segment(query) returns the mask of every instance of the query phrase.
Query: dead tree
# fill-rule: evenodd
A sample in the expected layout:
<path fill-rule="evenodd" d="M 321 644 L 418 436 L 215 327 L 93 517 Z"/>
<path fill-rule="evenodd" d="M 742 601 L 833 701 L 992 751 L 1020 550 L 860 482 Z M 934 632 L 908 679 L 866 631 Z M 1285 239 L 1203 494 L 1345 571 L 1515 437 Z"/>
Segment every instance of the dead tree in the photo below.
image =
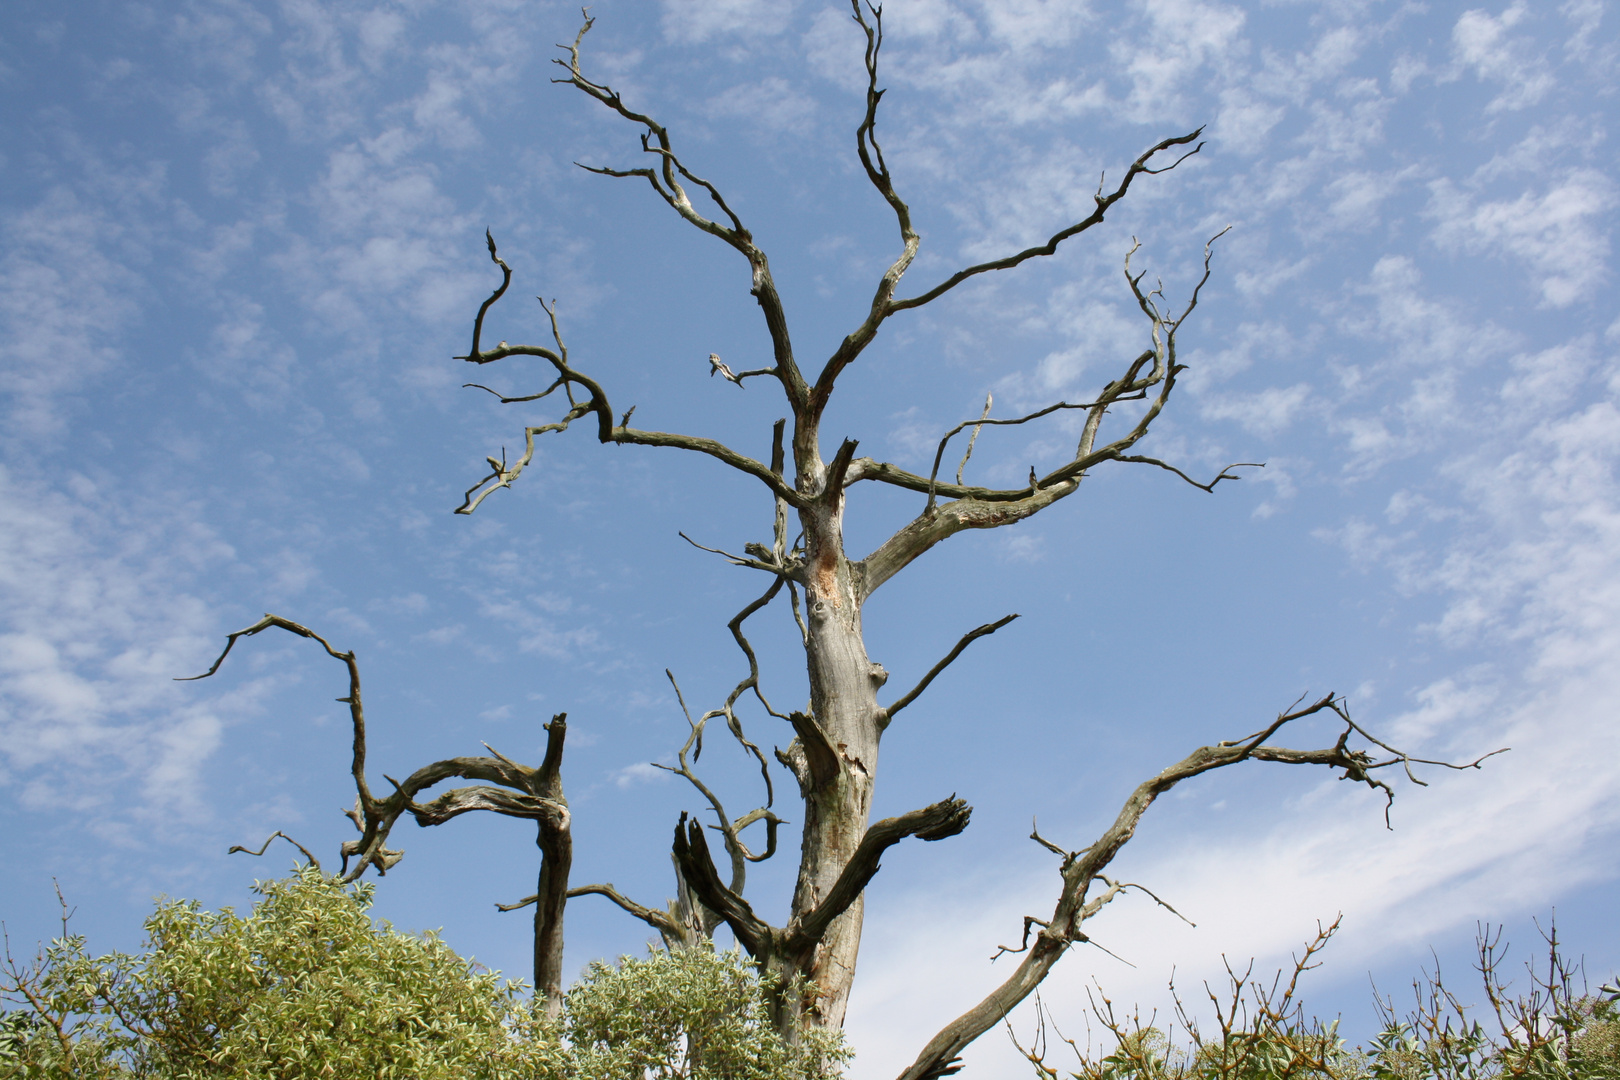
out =
<path fill-rule="evenodd" d="M 384 845 L 402 813 L 430 826 L 475 808 L 537 820 L 543 856 L 538 894 L 507 909 L 535 904 L 536 984 L 553 1002 L 559 990 L 560 935 L 566 898 L 599 894 L 658 931 L 670 945 L 700 945 L 723 922 L 760 965 L 780 1030 L 791 1038 L 808 1025 L 841 1026 L 861 943 L 862 896 L 885 850 L 908 837 L 939 841 L 966 828 L 971 809 L 955 795 L 898 817 L 869 822 L 880 742 L 887 728 L 971 642 L 1005 627 L 1016 615 L 973 629 L 908 691 L 884 703 L 878 698 L 889 674 L 866 654 L 861 609 L 876 590 L 935 545 L 964 530 L 996 528 L 1024 520 L 1075 493 L 1091 470 L 1121 462 L 1154 466 L 1206 492 L 1237 475 L 1233 464 L 1203 483 L 1171 463 L 1134 451 L 1171 398 L 1179 376 L 1178 336 L 1209 278 L 1214 237 L 1205 245 L 1201 277 L 1183 306 L 1173 309 L 1126 256 L 1124 280 L 1144 320 L 1144 344 L 1088 402 L 1061 401 L 1020 417 L 970 419 L 943 434 L 928 476 L 858 454 L 855 439 L 842 438 L 828 461 L 823 455 L 821 422 L 841 375 L 860 359 L 890 318 L 933 303 L 981 276 L 1054 255 L 1065 242 L 1097 226 L 1141 177 L 1166 173 L 1200 150 L 1199 130 L 1159 141 L 1134 160 L 1111 188 L 1099 183 L 1090 215 L 1053 233 L 1045 243 L 964 268 L 909 296 L 899 290 L 921 242 L 877 139 L 882 11 L 852 0 L 853 19 L 865 36 L 866 105 L 856 130 L 856 152 L 866 177 L 895 216 L 900 250 L 879 279 L 866 314 L 816 371 L 800 367 L 767 256 L 716 185 L 692 172 L 663 125 L 584 73 L 580 49 L 593 20 L 587 18 L 565 55 L 560 79 L 638 129 L 644 167 L 583 166 L 601 176 L 642 179 L 680 218 L 742 256 L 772 347 L 771 366 L 737 372 L 711 353 L 708 371 L 738 386 L 775 383 L 788 414 L 773 425 L 770 461 L 762 461 L 706 436 L 636 428 L 612 406 L 606 387 L 571 359 L 553 305 L 540 301 L 550 321 L 551 343 L 484 346 L 486 318 L 511 285 L 513 272 L 487 233 L 489 255 L 503 277 L 475 316 L 467 363 L 487 365 L 514 357 L 538 358 L 554 372 L 547 386 L 530 394 L 497 396 L 504 403 L 537 402 L 559 392 L 567 404 L 557 420 L 525 428 L 523 454 L 514 462 L 489 457 L 490 473 L 468 490 L 457 513 L 472 514 L 493 491 L 513 485 L 533 459 L 536 439 L 584 423 L 601 443 L 673 448 L 714 458 L 762 484 L 772 508 L 772 543 L 745 543 L 740 554 L 705 548 L 766 578 L 765 590 L 728 623 L 749 670 L 721 705 L 695 719 L 673 770 L 693 785 L 716 820 L 730 874 L 721 876 L 699 820 L 683 814 L 673 837 L 678 897 L 663 909 L 641 905 L 605 883 L 569 888 L 568 814 L 558 775 L 564 718 L 553 720 L 545 763 L 535 770 L 500 757 L 454 758 L 423 767 L 383 798 L 372 796 L 364 775 L 365 733 L 353 654 L 337 652 L 306 628 L 272 616 L 230 638 L 277 626 L 318 640 L 350 669 L 358 839 L 344 845 L 345 873 L 351 880 L 370 866 L 382 873 L 400 856 Z M 1019 967 L 995 993 L 941 1030 L 903 1077 L 914 1080 L 951 1073 L 959 1051 L 1034 990 L 1072 943 L 1087 940 L 1081 926 L 1126 887 L 1103 875 L 1154 799 L 1184 779 L 1249 760 L 1325 767 L 1393 795 L 1377 770 L 1414 760 L 1371 737 L 1351 720 L 1343 701 L 1331 695 L 1287 711 L 1250 737 L 1203 747 L 1136 787 L 1111 827 L 1090 845 L 1071 851 L 1034 837 L 1061 858 L 1062 889 L 1050 917 L 1025 919 Z M 798 876 L 790 907 L 780 925 L 765 920 L 743 897 L 747 866 L 776 853 L 778 826 L 769 762 L 738 719 L 738 703 L 750 693 L 791 740 L 773 756 L 793 775 L 802 804 Z M 985 427 L 1026 424 L 1068 410 L 1083 418 L 1074 452 L 1017 488 L 997 489 L 964 482 L 975 440 Z M 785 593 L 803 649 L 810 691 L 808 711 L 779 712 L 766 697 L 744 623 Z M 759 765 L 766 796 L 761 806 L 735 819 L 693 769 L 708 723 L 718 718 Z M 845 551 L 845 492 L 862 481 L 899 488 L 918 498 L 916 516 L 862 558 Z M 1271 742 L 1285 726 L 1320 713 L 1343 724 L 1337 741 L 1318 750 L 1292 750 Z M 939 475 L 951 439 L 972 429 L 954 480 Z M 484 782 L 419 804 L 415 795 L 453 776 Z M 765 826 L 764 847 L 755 853 L 741 835 L 757 823 Z M 1126 401 L 1134 418 L 1108 423 Z M 693 196 L 713 204 L 707 217 Z"/>

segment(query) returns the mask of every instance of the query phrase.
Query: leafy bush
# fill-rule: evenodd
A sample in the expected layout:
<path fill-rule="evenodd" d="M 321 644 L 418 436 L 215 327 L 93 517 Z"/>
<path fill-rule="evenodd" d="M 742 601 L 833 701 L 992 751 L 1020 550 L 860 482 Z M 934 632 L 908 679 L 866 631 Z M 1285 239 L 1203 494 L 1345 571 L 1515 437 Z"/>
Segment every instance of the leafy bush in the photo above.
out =
<path fill-rule="evenodd" d="M 561 1022 L 548 1024 L 525 997 L 523 987 L 462 959 L 434 935 L 407 935 L 371 918 L 372 886 L 346 887 L 306 866 L 289 878 L 255 885 L 262 898 L 249 916 L 205 911 L 196 902 L 163 901 L 146 924 L 147 944 L 142 954 L 89 957 L 83 937 L 63 932 L 26 967 L 14 961 L 8 945 L 0 993 L 18 1008 L 0 1015 L 0 1078 L 163 1078 L 169 1080 L 276 1077 L 285 1080 L 642 1080 L 798 1080 L 841 1065 L 849 1056 L 835 1037 L 787 1048 L 766 1022 L 758 982 L 735 955 L 696 950 L 592 967 L 569 995 Z"/>
<path fill-rule="evenodd" d="M 645 961 L 624 957 L 617 968 L 598 962 L 591 964 L 581 982 L 569 992 L 565 1009 L 566 1028 L 579 1077 L 591 1080 L 680 1080 L 768 1080 L 791 1077 L 814 1078 L 837 1074 L 851 1056 L 838 1034 L 814 1029 L 803 1034 L 801 1046 L 791 1048 L 772 1031 L 758 979 L 740 962 L 739 954 L 696 949 L 673 952 L 654 951 Z"/>

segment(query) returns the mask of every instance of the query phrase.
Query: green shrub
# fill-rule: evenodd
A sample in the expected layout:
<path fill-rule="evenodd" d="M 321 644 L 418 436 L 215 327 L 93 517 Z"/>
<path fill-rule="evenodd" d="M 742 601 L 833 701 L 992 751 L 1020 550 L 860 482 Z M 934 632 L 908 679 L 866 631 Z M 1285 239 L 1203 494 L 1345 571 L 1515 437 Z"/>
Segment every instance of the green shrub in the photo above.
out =
<path fill-rule="evenodd" d="M 522 988 L 461 958 L 434 935 L 409 936 L 371 918 L 372 886 L 346 887 L 306 866 L 291 877 L 254 886 L 262 898 L 249 916 L 205 911 L 196 902 L 162 901 L 146 924 L 147 945 L 139 955 L 88 956 L 83 937 L 64 934 L 23 967 L 8 954 L 0 991 L 16 1008 L 0 1015 L 0 1078 L 146 1078 L 169 1080 L 519 1080 L 795 1080 L 822 1075 L 849 1058 L 840 1041 L 823 1037 L 794 1050 L 784 1045 L 766 1021 L 758 982 L 736 955 L 697 950 L 593 967 L 568 995 L 562 1021 L 548 1025 Z"/>

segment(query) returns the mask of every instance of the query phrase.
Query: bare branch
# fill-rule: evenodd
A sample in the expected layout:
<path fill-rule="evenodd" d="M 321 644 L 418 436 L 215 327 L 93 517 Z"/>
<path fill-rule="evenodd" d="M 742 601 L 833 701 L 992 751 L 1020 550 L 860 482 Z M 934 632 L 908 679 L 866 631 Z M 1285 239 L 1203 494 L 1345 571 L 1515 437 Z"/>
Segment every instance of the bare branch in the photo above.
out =
<path fill-rule="evenodd" d="M 481 305 L 474 324 L 471 346 L 467 357 L 476 357 L 480 355 L 480 341 L 484 320 L 488 311 L 505 293 L 511 282 L 512 271 L 509 265 L 498 256 L 496 245 L 490 230 L 486 227 L 486 240 L 491 259 L 503 272 L 502 282 Z"/>
<path fill-rule="evenodd" d="M 1125 177 L 1114 191 L 1105 196 L 1099 191 L 1094 200 L 1096 207 L 1088 217 L 1052 235 L 1046 243 L 1003 258 L 974 265 L 957 272 L 945 281 L 918 296 L 893 302 L 890 311 L 901 311 L 925 305 L 972 277 L 989 272 L 1012 268 L 1032 258 L 1054 255 L 1062 243 L 1100 223 L 1109 209 L 1125 196 L 1136 176 L 1143 174 L 1156 175 L 1174 168 L 1203 147 L 1202 142 L 1167 166 L 1155 169 L 1148 164 L 1156 155 L 1170 148 L 1193 142 L 1204 131 L 1202 127 L 1185 135 L 1166 139 L 1151 147 L 1136 159 L 1128 169 Z"/>
<path fill-rule="evenodd" d="M 940 1030 L 900 1079 L 914 1080 L 933 1075 L 979 1035 L 998 1022 L 1040 984 L 1071 943 L 1085 939 L 1080 926 L 1104 904 L 1129 886 L 1108 881 L 1102 872 L 1134 834 L 1140 820 L 1154 800 L 1185 779 L 1252 759 L 1290 764 L 1320 765 L 1343 770 L 1344 778 L 1368 784 L 1392 796 L 1391 786 L 1370 776 L 1368 771 L 1401 761 L 1376 762 L 1366 751 L 1349 749 L 1346 740 L 1352 729 L 1343 704 L 1332 693 L 1308 705 L 1291 707 L 1256 734 L 1239 741 L 1206 746 L 1138 785 L 1127 799 L 1112 825 L 1090 847 L 1065 856 L 1062 872 L 1063 886 L 1050 920 L 1031 920 L 1042 927 L 1015 972 L 977 1005 Z M 1332 747 L 1301 752 L 1265 743 L 1285 726 L 1320 713 L 1329 713 L 1348 726 Z M 1087 894 L 1094 881 L 1103 881 L 1108 890 L 1088 903 Z"/>
<path fill-rule="evenodd" d="M 1139 286 L 1143 273 L 1132 271 L 1131 260 L 1140 245 L 1134 245 L 1126 255 L 1124 271 L 1128 283 L 1150 325 L 1151 346 L 1132 360 L 1118 377 L 1107 383 L 1094 401 L 1080 405 L 1061 404 L 1007 423 L 1021 423 L 1063 408 L 1084 408 L 1086 417 L 1073 459 L 1042 477 L 1032 467 L 1028 488 L 1002 491 L 938 484 L 937 475 L 946 439 L 976 423 L 994 424 L 996 420 L 965 421 L 941 441 L 931 476 L 925 479 L 890 466 L 863 461 L 849 471 L 848 483 L 867 478 L 924 492 L 930 497 L 921 514 L 899 530 L 860 563 L 863 595 L 869 595 L 906 565 L 939 542 L 965 529 L 994 528 L 1020 521 L 1074 492 L 1088 470 L 1108 460 L 1149 463 L 1173 472 L 1206 491 L 1235 475 L 1226 470 L 1205 486 L 1169 464 L 1128 452 L 1144 437 L 1169 398 L 1182 367 L 1177 361 L 1177 334 L 1196 306 L 1202 287 L 1209 280 L 1214 242 L 1228 230 L 1223 230 L 1205 244 L 1202 276 L 1185 308 L 1173 317 L 1161 311 L 1159 291 L 1144 293 Z M 1127 432 L 1099 446 L 1098 441 L 1103 419 L 1114 404 L 1145 399 L 1147 407 Z M 955 499 L 943 508 L 935 505 L 939 493 Z"/>
<path fill-rule="evenodd" d="M 556 378 L 545 391 L 530 395 L 507 396 L 475 383 L 464 384 L 495 395 L 504 403 L 540 400 L 561 387 L 567 394 L 571 407 L 559 421 L 525 428 L 525 452 L 518 462 L 508 467 L 503 453 L 501 462 L 489 457 L 492 472 L 466 491 L 463 504 L 454 512 L 470 515 L 493 490 L 510 486 L 533 460 L 536 436 L 566 430 L 576 420 L 588 415 L 595 415 L 599 442 L 669 447 L 704 454 L 765 482 L 778 497 L 797 507 L 801 500 L 784 479 L 761 463 L 712 439 L 666 432 L 640 430 L 627 426 L 634 406 L 616 423 L 606 392 L 596 380 L 570 366 L 567 346 L 562 338 L 555 305 L 537 297 L 549 319 L 555 347 L 512 345 L 503 340 L 494 349 L 482 350 L 479 345 L 484 318 L 492 304 L 504 294 L 511 275 L 510 266 L 497 255 L 493 239 L 486 232 L 492 260 L 502 268 L 503 283 L 482 306 L 475 322 L 473 348 L 462 360 L 482 365 L 515 356 L 532 356 L 546 360 L 556 370 Z M 577 386 L 588 395 L 584 401 L 575 400 L 572 390 Z"/>
<path fill-rule="evenodd" d="M 987 395 L 984 415 L 975 421 L 966 421 L 953 428 L 943 436 L 939 443 L 927 487 L 929 497 L 925 513 L 931 512 L 934 508 L 936 497 L 940 492 L 937 477 L 944 451 L 950 439 L 968 427 L 974 428 L 968 449 L 957 472 L 955 488 L 962 489 L 962 474 L 980 429 L 985 425 L 1004 426 L 1020 425 L 1062 410 L 1096 408 L 1096 402 L 1071 404 L 1066 402 L 1060 402 L 1019 418 L 1005 419 L 987 419 L 992 399 Z M 1026 489 L 1016 494 L 1021 495 L 1027 493 Z"/>
<path fill-rule="evenodd" d="M 972 434 L 956 473 L 956 485 L 962 485 L 965 468 L 972 455 L 978 437 L 991 410 L 993 402 L 993 394 L 987 393 L 982 413 L 978 422 L 974 424 Z M 938 462 L 936 458 L 935 472 L 937 473 Z"/>
<path fill-rule="evenodd" d="M 894 307 L 892 298 L 900 280 L 917 254 L 921 240 L 912 223 L 908 206 L 895 191 L 892 178 L 876 136 L 877 113 L 884 91 L 878 88 L 878 61 L 883 39 L 881 7 L 867 4 L 873 19 L 869 24 L 862 9 L 862 0 L 851 0 L 853 18 L 866 36 L 864 62 L 867 75 L 866 108 L 857 130 L 857 152 L 869 180 L 895 213 L 903 248 L 881 277 L 862 325 L 846 337 L 826 363 L 817 379 L 808 408 L 810 416 L 819 417 L 829 399 L 838 376 L 869 344 Z"/>
<path fill-rule="evenodd" d="M 321 864 L 308 849 L 280 830 L 270 834 L 258 850 L 254 850 L 242 845 L 233 845 L 228 849 L 227 854 L 240 852 L 262 857 L 270 844 L 275 838 L 280 837 L 299 849 L 309 864 L 317 870 L 321 870 Z"/>
<path fill-rule="evenodd" d="M 619 893 L 611 883 L 603 884 L 593 884 L 570 888 L 567 894 L 569 898 L 590 895 L 599 895 L 608 899 L 630 914 L 662 933 L 680 934 L 680 927 L 664 912 L 638 904 Z M 532 897 L 509 906 L 496 905 L 501 911 L 514 910 L 534 901 Z"/>
<path fill-rule="evenodd" d="M 694 547 L 704 551 L 722 556 L 734 565 L 757 569 L 775 574 L 782 578 L 802 576 L 802 568 L 796 565 L 786 567 L 768 558 L 771 553 L 767 551 L 759 556 L 751 555 L 739 555 L 717 548 L 707 546 L 697 542 L 682 531 L 678 531 L 677 535 Z"/>
<path fill-rule="evenodd" d="M 1137 455 L 1122 455 L 1113 459 L 1123 462 L 1141 463 L 1153 465 L 1175 474 L 1192 486 L 1212 494 L 1217 484 L 1224 480 L 1238 480 L 1242 477 L 1230 473 L 1231 469 L 1242 467 L 1265 468 L 1265 463 L 1240 462 L 1225 466 L 1209 483 L 1202 483 L 1194 479 L 1178 468 L 1155 458 Z"/>
<path fill-rule="evenodd" d="M 690 729 L 688 738 L 678 752 L 676 767 L 658 766 L 683 777 L 708 801 L 717 818 L 732 865 L 731 891 L 740 895 L 745 887 L 747 863 L 763 861 L 776 853 L 777 828 L 782 821 L 768 808 L 773 800 L 773 786 L 763 754 L 744 734 L 732 708 L 737 698 L 752 683 L 757 691 L 757 663 L 745 639 L 741 639 L 744 650 L 750 661 L 751 672 L 733 692 L 722 709 L 712 710 L 694 722 L 676 678 L 667 668 L 665 673 L 675 692 Z M 723 716 L 732 735 L 759 763 L 767 794 L 767 805 L 733 821 L 718 796 L 694 772 L 688 759 L 689 752 L 694 762 L 701 756 L 703 735 L 708 720 Z M 767 849 L 762 855 L 753 855 L 740 837 L 741 830 L 762 819 L 767 823 Z M 767 603 L 781 589 L 780 577 L 765 595 L 746 608 L 733 621 L 733 631 L 740 637 L 740 622 Z M 712 933 L 713 926 L 705 926 L 704 934 Z"/>
<path fill-rule="evenodd" d="M 945 668 L 955 661 L 973 641 L 993 633 L 1020 617 L 1015 612 L 995 622 L 981 625 L 963 636 L 949 653 L 929 670 L 915 687 L 883 710 L 878 722 L 880 730 L 886 729 L 897 713 L 915 700 Z"/>
<path fill-rule="evenodd" d="M 743 380 L 752 377 L 777 374 L 776 368 L 767 368 L 747 370 L 740 373 L 735 373 L 721 360 L 717 354 L 711 352 L 709 356 L 710 366 L 710 378 L 719 373 L 724 379 L 742 388 L 744 387 Z"/>
<path fill-rule="evenodd" d="M 1032 817 L 1032 832 L 1029 838 L 1051 852 L 1067 859 L 1072 858 L 1073 854 L 1042 837 L 1038 831 L 1038 824 Z"/>
<path fill-rule="evenodd" d="M 225 647 L 207 671 L 198 676 L 183 678 L 175 681 L 195 681 L 215 674 L 240 638 L 254 636 L 266 629 L 279 628 L 301 637 L 311 639 L 320 644 L 327 654 L 345 665 L 349 679 L 348 696 L 336 700 L 349 706 L 353 731 L 351 773 L 362 805 L 368 807 L 375 803 L 365 776 L 366 730 L 358 665 L 353 652 L 338 652 L 326 639 L 303 625 L 267 612 L 257 623 L 228 635 Z M 399 853 L 385 851 L 383 844 L 386 834 L 378 835 L 374 833 L 367 836 L 369 847 L 358 869 L 362 872 L 368 861 L 375 865 L 380 875 L 399 858 Z"/>
<path fill-rule="evenodd" d="M 594 21 L 587 16 L 572 45 L 560 45 L 569 55 L 553 61 L 567 71 L 567 77 L 552 81 L 573 86 L 614 112 L 645 130 L 640 139 L 642 151 L 659 159 L 657 169 L 641 168 L 623 170 L 580 166 L 590 172 L 617 177 L 639 177 L 646 179 L 656 194 L 689 223 L 732 246 L 748 260 L 751 272 L 751 293 L 759 303 L 773 344 L 775 364 L 768 373 L 776 375 L 795 410 L 801 409 L 810 392 L 794 358 L 783 304 L 776 288 L 765 253 L 754 242 L 751 234 L 727 203 L 715 185 L 693 174 L 674 152 L 668 130 L 651 117 L 631 109 L 611 86 L 593 81 L 582 72 L 579 47 Z M 701 187 L 726 218 L 728 225 L 706 218 L 693 207 L 682 181 Z"/>

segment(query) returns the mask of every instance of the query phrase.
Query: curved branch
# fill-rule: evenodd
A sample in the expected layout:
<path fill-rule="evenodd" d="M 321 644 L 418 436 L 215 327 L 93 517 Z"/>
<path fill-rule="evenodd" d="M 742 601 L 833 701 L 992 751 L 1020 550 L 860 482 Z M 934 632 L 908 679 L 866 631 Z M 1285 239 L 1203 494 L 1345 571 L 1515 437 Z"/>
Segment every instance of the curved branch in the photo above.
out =
<path fill-rule="evenodd" d="M 803 505 L 804 499 L 776 473 L 760 462 L 736 451 L 715 440 L 704 437 L 654 431 L 644 431 L 622 426 L 613 429 L 609 438 L 602 440 L 625 444 L 670 447 L 705 454 L 765 483 L 775 495 L 796 508 Z"/>
<path fill-rule="evenodd" d="M 567 895 L 569 899 L 589 895 L 599 895 L 608 899 L 627 912 L 664 934 L 680 935 L 682 929 L 668 914 L 636 903 L 620 894 L 611 883 L 575 887 L 568 890 Z M 498 909 L 504 911 L 515 910 L 535 901 L 535 897 L 531 897 L 512 905 L 497 905 Z"/>
<path fill-rule="evenodd" d="M 248 627 L 228 635 L 226 645 L 207 671 L 198 676 L 178 678 L 174 681 L 195 681 L 210 677 L 216 673 L 240 638 L 254 636 L 267 629 L 277 628 L 317 642 L 329 656 L 342 662 L 346 667 L 349 679 L 348 696 L 336 700 L 349 706 L 353 733 L 351 771 L 361 804 L 369 805 L 374 801 L 365 777 L 366 729 L 358 665 L 353 651 L 339 653 L 325 638 L 301 624 L 267 612 L 262 619 Z M 375 861 L 380 874 L 397 859 L 398 853 L 384 852 L 379 838 L 368 858 Z"/>
<path fill-rule="evenodd" d="M 714 710 L 693 721 L 677 681 L 670 670 L 666 669 L 666 676 L 671 684 L 690 729 L 688 738 L 678 752 L 676 767 L 658 766 L 683 777 L 708 801 L 719 822 L 718 829 L 722 832 L 732 866 L 731 890 L 740 895 L 745 887 L 747 862 L 761 861 L 775 851 L 775 815 L 768 810 L 773 797 L 773 787 L 762 754 L 757 747 L 744 736 L 734 714 L 728 715 L 727 710 Z M 719 716 L 727 716 L 729 730 L 739 743 L 759 761 L 767 791 L 767 805 L 733 822 L 720 799 L 694 772 L 688 759 L 689 752 L 695 762 L 701 755 L 703 735 L 708 721 Z M 763 818 L 770 818 L 767 856 L 753 857 L 738 835 L 742 828 Z"/>
<path fill-rule="evenodd" d="M 486 228 L 486 240 L 491 260 L 503 270 L 503 281 L 482 304 L 476 317 L 468 357 L 477 357 L 480 353 L 480 340 L 484 319 L 488 311 L 505 293 L 511 282 L 512 272 L 510 266 L 497 255 L 497 248 L 490 229 Z"/>
<path fill-rule="evenodd" d="M 1217 484 L 1225 480 L 1238 480 L 1242 477 L 1230 473 L 1231 469 L 1241 467 L 1265 468 L 1265 463 L 1240 462 L 1227 465 L 1208 483 L 1202 483 L 1194 479 L 1180 469 L 1156 458 L 1137 455 L 1119 455 L 1113 459 L 1122 462 L 1150 464 L 1175 474 L 1192 486 L 1212 494 Z"/>

